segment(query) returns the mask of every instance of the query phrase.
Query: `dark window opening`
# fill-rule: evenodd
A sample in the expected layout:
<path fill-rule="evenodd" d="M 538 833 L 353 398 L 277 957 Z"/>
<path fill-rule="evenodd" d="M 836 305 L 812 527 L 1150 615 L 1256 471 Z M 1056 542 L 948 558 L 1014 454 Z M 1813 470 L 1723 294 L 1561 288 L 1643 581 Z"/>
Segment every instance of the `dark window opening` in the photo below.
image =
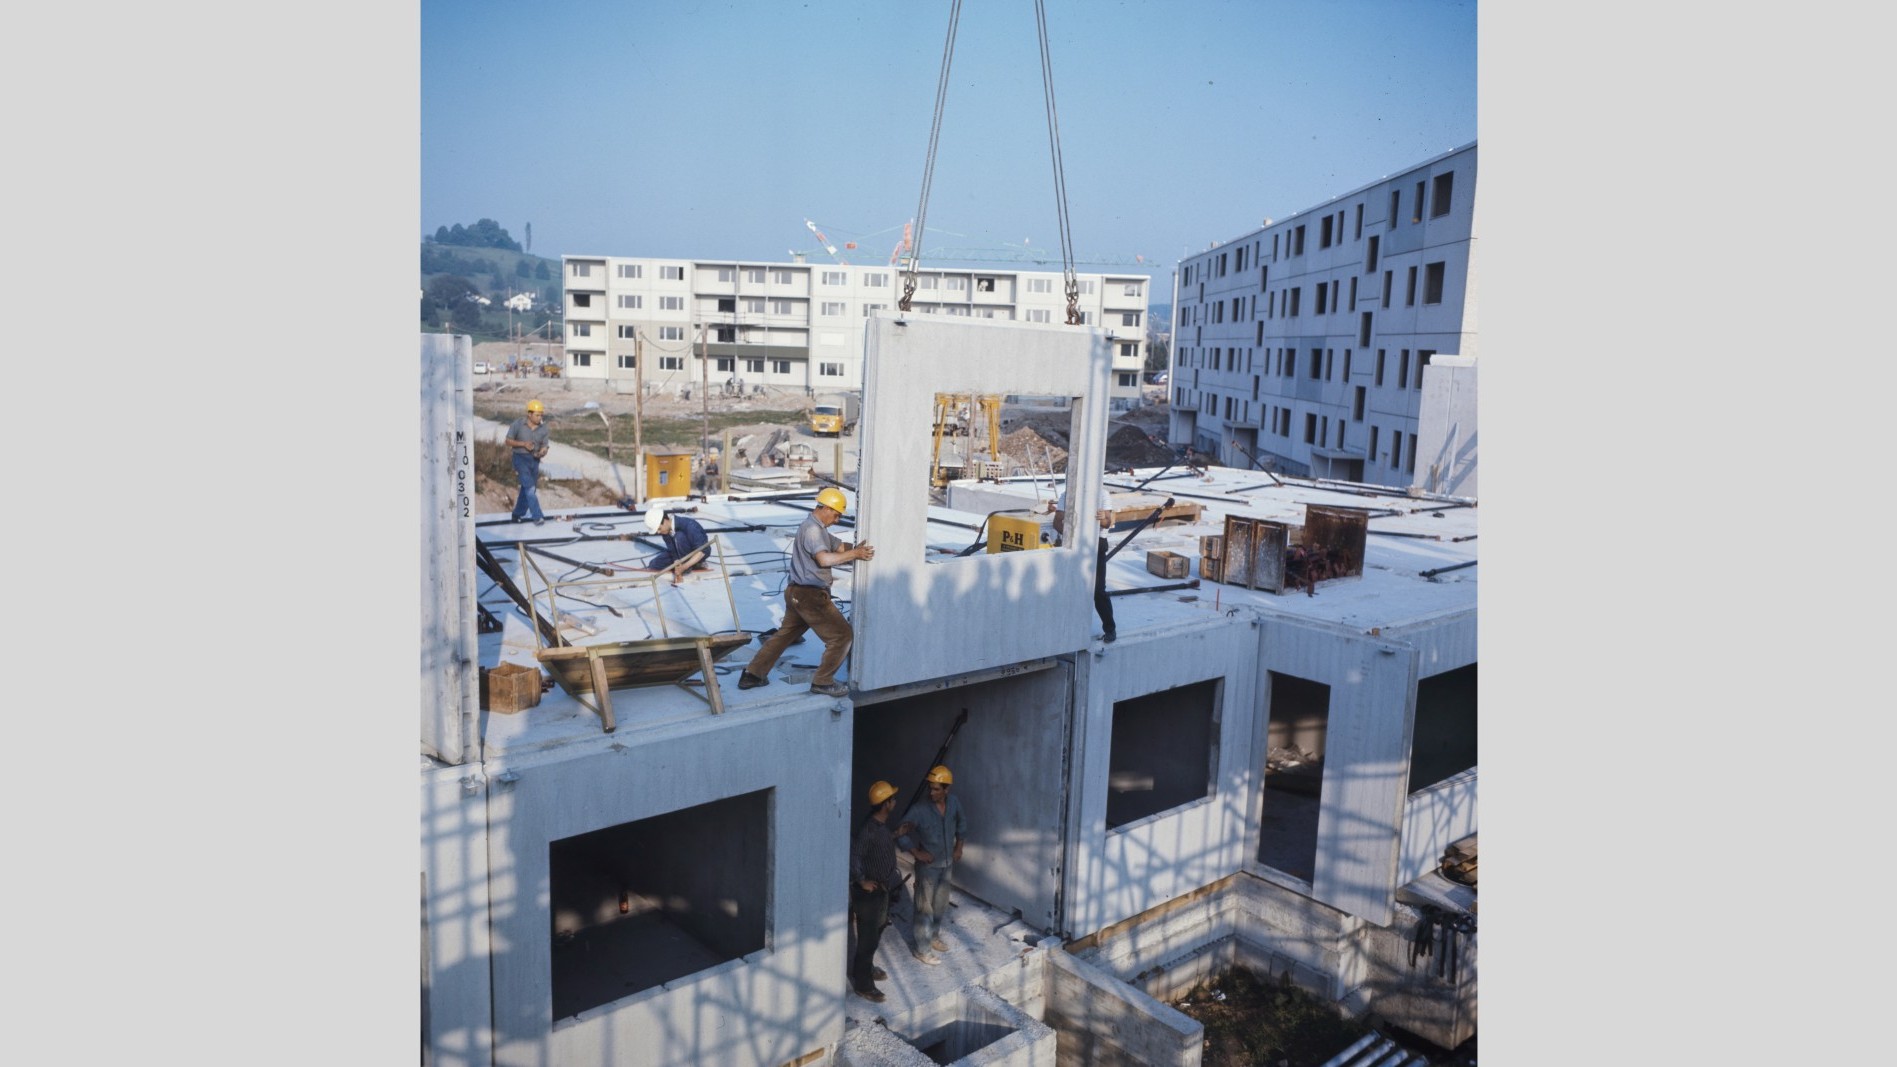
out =
<path fill-rule="evenodd" d="M 1408 791 L 1414 793 L 1477 766 L 1477 664 L 1470 665 L 1422 679 L 1418 685 Z"/>
<path fill-rule="evenodd" d="M 1424 304 L 1438 304 L 1442 303 L 1446 266 L 1444 260 L 1425 264 Z"/>
<path fill-rule="evenodd" d="M 1319 805 L 1322 793 L 1330 685 L 1271 671 L 1264 796 L 1258 862 L 1308 882 L 1314 880 L 1318 838 Z"/>
<path fill-rule="evenodd" d="M 1426 186 L 1425 182 L 1420 181 L 1415 184 L 1413 195 L 1411 223 L 1418 223 L 1422 221 L 1424 210 L 1424 199 Z"/>
<path fill-rule="evenodd" d="M 1450 211 L 1453 182 L 1453 172 L 1436 175 L 1433 181 L 1430 214 L 1432 218 L 1446 215 Z"/>
<path fill-rule="evenodd" d="M 1416 303 L 1418 273 L 1416 266 L 1410 266 L 1407 272 L 1406 306 L 1412 306 Z"/>
<path fill-rule="evenodd" d="M 771 790 L 762 790 L 550 842 L 549 865 L 553 1018 L 562 1019 L 766 948 L 771 863 Z"/>
<path fill-rule="evenodd" d="M 1116 702 L 1113 713 L 1106 823 L 1109 830 L 1189 803 L 1209 795 L 1217 751 L 1216 743 L 1220 681 L 1214 679 Z"/>
<path fill-rule="evenodd" d="M 1366 272 L 1374 273 L 1377 269 L 1380 241 L 1380 236 L 1372 235 L 1368 242 L 1365 268 Z"/>
<path fill-rule="evenodd" d="M 1366 311 L 1360 313 L 1360 320 L 1357 343 L 1361 346 L 1368 346 L 1371 338 L 1372 326 L 1372 312 Z"/>
<path fill-rule="evenodd" d="M 736 300 L 732 297 L 721 297 L 717 299 L 717 311 L 723 313 L 734 313 L 736 310 Z"/>
<path fill-rule="evenodd" d="M 574 305 L 577 307 L 590 307 L 590 294 L 582 293 L 573 294 Z"/>

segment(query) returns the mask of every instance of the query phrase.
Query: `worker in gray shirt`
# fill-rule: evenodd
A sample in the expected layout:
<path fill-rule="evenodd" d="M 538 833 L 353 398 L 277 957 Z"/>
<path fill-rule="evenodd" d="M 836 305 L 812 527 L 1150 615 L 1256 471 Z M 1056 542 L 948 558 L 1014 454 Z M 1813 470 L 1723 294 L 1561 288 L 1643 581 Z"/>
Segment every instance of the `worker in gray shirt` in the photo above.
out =
<path fill-rule="evenodd" d="M 847 499 L 840 489 L 826 488 L 817 494 L 817 505 L 799 527 L 793 541 L 782 621 L 739 675 L 740 690 L 768 685 L 768 672 L 787 647 L 813 628 L 824 641 L 825 647 L 809 691 L 832 696 L 846 696 L 849 690 L 834 679 L 853 641 L 853 629 L 830 595 L 834 566 L 874 558 L 874 547 L 863 541 L 850 548 L 827 530 L 847 511 Z"/>
<path fill-rule="evenodd" d="M 549 449 L 550 428 L 544 425 L 544 405 L 539 399 L 532 399 L 527 403 L 525 415 L 509 425 L 505 443 L 512 449 L 512 462 L 521 489 L 510 516 L 512 522 L 532 521 L 538 526 L 545 522 L 537 494 L 540 462 Z"/>
<path fill-rule="evenodd" d="M 914 857 L 915 891 L 914 956 L 926 965 L 940 963 L 936 954 L 950 947 L 938 935 L 949 905 L 951 866 L 961 858 L 967 822 L 958 798 L 949 794 L 954 779 L 948 767 L 937 765 L 926 776 L 927 796 L 910 806 L 902 821 L 911 831 L 900 836 L 897 843 Z"/>

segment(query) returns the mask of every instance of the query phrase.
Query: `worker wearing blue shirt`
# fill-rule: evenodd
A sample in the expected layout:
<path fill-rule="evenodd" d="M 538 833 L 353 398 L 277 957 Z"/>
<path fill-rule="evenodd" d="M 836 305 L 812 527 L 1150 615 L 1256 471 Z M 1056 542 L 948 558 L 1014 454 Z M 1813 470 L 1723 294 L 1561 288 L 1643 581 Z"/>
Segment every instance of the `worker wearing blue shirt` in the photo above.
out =
<path fill-rule="evenodd" d="M 683 571 L 706 568 L 708 538 L 703 528 L 697 521 L 686 516 L 668 514 L 660 505 L 654 505 L 645 513 L 644 520 L 649 532 L 663 537 L 666 547 L 648 561 L 648 569 L 657 570 L 675 567 L 674 582 L 678 581 Z"/>
<path fill-rule="evenodd" d="M 913 855 L 915 880 L 914 955 L 921 963 L 939 964 L 938 953 L 950 947 L 938 935 L 950 903 L 950 879 L 953 863 L 961 859 L 967 822 L 959 799 L 949 793 L 954 778 L 947 766 L 933 766 L 926 777 L 928 795 L 911 806 L 902 821 L 913 828 L 898 838 L 898 844 Z"/>

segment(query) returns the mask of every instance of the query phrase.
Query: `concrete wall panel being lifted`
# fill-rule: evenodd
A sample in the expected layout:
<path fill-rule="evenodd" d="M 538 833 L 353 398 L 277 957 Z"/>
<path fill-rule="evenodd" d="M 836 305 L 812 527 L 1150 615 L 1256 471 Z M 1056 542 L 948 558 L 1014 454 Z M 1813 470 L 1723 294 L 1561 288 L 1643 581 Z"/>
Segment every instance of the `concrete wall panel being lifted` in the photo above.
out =
<path fill-rule="evenodd" d="M 1087 472 L 1102 470 L 1111 354 L 1105 331 L 1077 326 L 1053 329 L 924 315 L 872 318 L 866 341 L 866 381 L 857 537 L 876 546 L 876 559 L 856 565 L 853 611 L 856 635 L 849 676 L 857 689 L 872 690 L 1073 651 L 1086 645 L 1090 631 L 1095 510 L 1101 489 L 1097 477 L 1075 481 L 1071 509 L 1079 521 L 1068 548 L 929 560 L 927 512 L 930 488 L 934 397 L 941 393 L 1069 397 L 1075 408 L 1068 469 Z"/>

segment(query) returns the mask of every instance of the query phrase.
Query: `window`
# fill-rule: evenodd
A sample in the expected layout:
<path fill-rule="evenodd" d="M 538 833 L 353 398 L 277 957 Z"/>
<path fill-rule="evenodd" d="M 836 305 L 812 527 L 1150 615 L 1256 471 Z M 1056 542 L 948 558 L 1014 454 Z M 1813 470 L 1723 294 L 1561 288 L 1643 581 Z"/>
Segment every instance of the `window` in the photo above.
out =
<path fill-rule="evenodd" d="M 1349 302 L 1350 310 L 1356 310 L 1356 306 L 1358 301 L 1358 289 L 1359 279 L 1355 274 L 1350 279 Z"/>
<path fill-rule="evenodd" d="M 1400 469 L 1403 439 L 1402 432 L 1392 432 L 1390 460 L 1389 466 L 1393 469 Z"/>
<path fill-rule="evenodd" d="M 755 284 L 763 284 L 765 281 L 765 271 L 761 268 L 745 268 L 743 272 L 745 282 Z"/>
<path fill-rule="evenodd" d="M 676 311 L 684 309 L 684 298 L 681 296 L 662 296 L 660 306 L 661 310 L 667 310 Z"/>
<path fill-rule="evenodd" d="M 1026 312 L 1026 321 L 1032 322 L 1045 323 L 1051 322 L 1051 311 L 1048 309 L 1028 309 Z"/>
<path fill-rule="evenodd" d="M 1343 381 L 1348 382 L 1350 378 L 1352 366 L 1352 350 L 1347 348 L 1345 354 L 1343 374 Z"/>
<path fill-rule="evenodd" d="M 719 373 L 728 374 L 734 371 L 735 367 L 735 358 L 731 357 L 717 357 L 714 362 L 715 370 Z"/>
<path fill-rule="evenodd" d="M 1413 306 L 1416 301 L 1418 272 L 1416 266 L 1410 266 L 1407 271 L 1406 306 Z"/>
<path fill-rule="evenodd" d="M 843 364 L 839 362 L 821 362 L 819 365 L 819 375 L 829 377 L 841 377 L 844 373 Z"/>
<path fill-rule="evenodd" d="M 1426 182 L 1420 181 L 1415 184 L 1413 195 L 1411 222 L 1418 223 L 1422 221 L 1424 209 L 1424 198 L 1426 186 Z"/>
<path fill-rule="evenodd" d="M 885 287 L 888 283 L 887 273 L 879 272 L 867 273 L 862 276 L 862 284 L 867 287 Z"/>
<path fill-rule="evenodd" d="M 1027 292 L 1032 293 L 1051 293 L 1053 289 L 1052 279 L 1044 277 L 1034 277 L 1028 279 Z"/>
<path fill-rule="evenodd" d="M 622 324 L 617 326 L 617 338 L 624 340 L 631 340 L 636 338 L 636 328 L 632 325 Z"/>
<path fill-rule="evenodd" d="M 793 278 L 793 272 L 786 270 L 780 270 L 772 269 L 770 279 L 772 283 L 784 285 L 792 284 Z"/>
<path fill-rule="evenodd" d="M 1423 384 L 1423 368 L 1432 362 L 1435 350 L 1424 350 L 1417 351 L 1416 373 L 1413 387 L 1420 391 Z"/>
<path fill-rule="evenodd" d="M 1305 425 L 1303 439 L 1305 443 L 1316 443 L 1317 425 L 1317 415 L 1313 413 L 1306 413 Z"/>
<path fill-rule="evenodd" d="M 765 300 L 761 297 L 746 297 L 741 299 L 741 308 L 743 312 L 750 314 L 762 314 L 765 310 Z"/>
<path fill-rule="evenodd" d="M 954 316 L 969 317 L 970 313 L 970 309 L 965 306 L 947 306 L 944 310 L 949 315 Z"/>
<path fill-rule="evenodd" d="M 919 275 L 917 279 L 917 290 L 934 290 L 938 288 L 939 284 L 939 276 L 931 274 L 929 275 Z"/>
<path fill-rule="evenodd" d="M 1088 325 L 1093 325 L 1095 322 L 1095 313 L 1091 311 L 1080 311 L 1081 324 Z"/>
<path fill-rule="evenodd" d="M 643 277 L 642 265 L 636 264 L 618 264 L 615 269 L 617 277 L 623 279 L 638 279 Z"/>
<path fill-rule="evenodd" d="M 1381 307 L 1388 309 L 1391 305 L 1392 293 L 1393 271 L 1385 270 L 1383 277 L 1383 281 Z"/>
<path fill-rule="evenodd" d="M 1328 248 L 1332 244 L 1333 222 L 1332 216 L 1326 215 L 1321 221 L 1319 240 L 1319 249 Z"/>
<path fill-rule="evenodd" d="M 685 365 L 684 357 L 680 356 L 661 356 L 660 361 L 660 370 L 676 371 L 683 370 Z"/>
<path fill-rule="evenodd" d="M 641 309 L 643 305 L 643 299 L 641 295 L 635 294 L 616 294 L 616 306 L 621 309 Z"/>
<path fill-rule="evenodd" d="M 584 323 L 568 323 L 571 336 L 576 337 L 591 337 L 590 324 Z"/>
<path fill-rule="evenodd" d="M 576 352 L 570 354 L 570 365 L 576 367 L 591 367 L 591 362 L 592 354 L 584 352 Z"/>
<path fill-rule="evenodd" d="M 781 299 L 773 299 L 769 301 L 770 314 L 779 315 L 793 315 L 794 306 L 792 301 Z"/>
<path fill-rule="evenodd" d="M 1119 354 L 1121 358 L 1128 359 L 1137 359 L 1139 352 L 1139 346 L 1137 342 L 1120 343 L 1119 350 Z"/>
<path fill-rule="evenodd" d="M 1093 280 L 1089 279 L 1082 279 L 1078 281 L 1078 293 L 1085 295 L 1089 295 L 1095 293 L 1095 284 Z"/>
<path fill-rule="evenodd" d="M 1406 466 L 1406 472 L 1410 474 L 1415 474 L 1417 446 L 1417 436 L 1413 433 L 1409 435 L 1409 448 Z"/>
<path fill-rule="evenodd" d="M 1396 379 L 1396 386 L 1401 389 L 1407 385 L 1410 365 L 1410 349 L 1402 349 L 1400 354 L 1399 369 Z"/>
<path fill-rule="evenodd" d="M 843 271 L 824 271 L 821 276 L 822 284 L 829 286 L 842 286 L 847 284 L 847 273 Z"/>
<path fill-rule="evenodd" d="M 723 313 L 734 313 L 736 310 L 736 302 L 734 298 L 730 297 L 719 297 L 716 301 L 716 311 Z"/>
<path fill-rule="evenodd" d="M 1430 205 L 1430 215 L 1432 218 L 1446 216 L 1450 211 L 1453 182 L 1453 172 L 1439 174 L 1434 178 Z"/>
<path fill-rule="evenodd" d="M 722 343 L 729 343 L 736 342 L 737 338 L 736 327 L 727 325 L 713 326 L 713 340 Z"/>
<path fill-rule="evenodd" d="M 1326 299 L 1328 286 L 1320 282 L 1315 288 L 1315 301 L 1314 314 L 1321 315 L 1326 314 Z"/>
<path fill-rule="evenodd" d="M 1373 424 L 1370 428 L 1368 451 L 1367 455 L 1370 460 L 1374 461 L 1378 458 L 1379 436 L 1379 427 Z"/>
<path fill-rule="evenodd" d="M 682 281 L 684 277 L 684 266 L 675 265 L 673 266 L 661 266 L 660 271 L 660 276 L 662 280 L 667 280 Z"/>
<path fill-rule="evenodd" d="M 1117 382 L 1119 387 L 1126 388 L 1131 388 L 1135 386 L 1135 379 L 1136 375 L 1132 372 L 1117 372 Z"/>
<path fill-rule="evenodd" d="M 590 264 L 577 262 L 570 264 L 570 276 L 583 278 L 590 277 Z"/>
<path fill-rule="evenodd" d="M 771 369 L 773 373 L 781 375 L 787 375 L 791 373 L 791 361 L 784 359 L 774 359 L 770 361 L 771 363 Z"/>
<path fill-rule="evenodd" d="M 1362 386 L 1357 386 L 1354 392 L 1351 420 L 1362 422 L 1364 414 L 1367 390 Z"/>
<path fill-rule="evenodd" d="M 995 292 L 995 279 L 991 277 L 978 277 L 976 280 L 976 292 Z"/>
<path fill-rule="evenodd" d="M 634 369 L 636 365 L 636 361 L 635 357 L 631 355 L 621 354 L 616 357 L 616 364 L 619 369 L 626 370 L 630 370 Z"/>
<path fill-rule="evenodd" d="M 883 309 L 886 305 L 878 303 L 872 303 L 863 305 L 863 315 L 866 317 L 870 316 L 873 311 Z"/>
<path fill-rule="evenodd" d="M 1425 264 L 1424 304 L 1440 304 L 1442 301 L 1446 261 L 1439 261 Z"/>
<path fill-rule="evenodd" d="M 1139 283 L 1130 283 L 1125 285 L 1123 295 L 1127 297 L 1138 298 L 1141 294 Z"/>
<path fill-rule="evenodd" d="M 1292 248 L 1290 255 L 1294 257 L 1304 255 L 1305 225 L 1298 225 L 1292 233 Z"/>
<path fill-rule="evenodd" d="M 844 316 L 847 312 L 847 305 L 843 302 L 833 302 L 827 301 L 822 303 L 821 308 L 821 314 L 827 316 Z"/>
<path fill-rule="evenodd" d="M 949 291 L 961 292 L 966 289 L 967 279 L 957 276 L 952 276 L 945 279 L 944 288 Z"/>
<path fill-rule="evenodd" d="M 581 308 L 590 308 L 591 294 L 585 293 L 574 293 L 573 298 L 574 306 Z"/>
<path fill-rule="evenodd" d="M 1301 288 L 1288 289 L 1289 305 L 1288 315 L 1291 317 L 1298 317 L 1300 313 L 1301 295 Z"/>
<path fill-rule="evenodd" d="M 1310 358 L 1309 377 L 1314 380 L 1320 379 L 1322 372 L 1322 349 L 1312 348 L 1310 352 Z"/>
<path fill-rule="evenodd" d="M 681 326 L 661 326 L 660 331 L 660 339 L 670 341 L 680 341 L 685 339 L 685 328 Z"/>
<path fill-rule="evenodd" d="M 1140 312 L 1123 312 L 1121 315 L 1121 325 L 1131 327 L 1138 327 L 1140 324 Z"/>
<path fill-rule="evenodd" d="M 1353 240 L 1361 239 L 1362 235 L 1362 227 L 1364 211 L 1364 205 L 1360 202 L 1355 207 Z"/>
<path fill-rule="evenodd" d="M 1383 386 L 1385 378 L 1386 350 L 1380 348 L 1377 353 L 1377 358 L 1374 379 L 1374 384 L 1379 387 Z"/>
<path fill-rule="evenodd" d="M 1397 221 L 1400 213 L 1400 204 L 1401 194 L 1399 189 L 1393 189 L 1390 194 L 1386 228 L 1393 228 L 1397 225 Z"/>
<path fill-rule="evenodd" d="M 1332 380 L 1334 367 L 1334 349 L 1326 349 L 1324 359 L 1324 379 L 1328 381 Z"/>
<path fill-rule="evenodd" d="M 1367 246 L 1365 272 L 1374 273 L 1377 268 L 1380 246 L 1380 236 L 1372 235 L 1369 239 Z"/>
<path fill-rule="evenodd" d="M 718 268 L 716 272 L 717 281 L 727 283 L 734 281 L 734 272 L 732 268 Z"/>
<path fill-rule="evenodd" d="M 1366 311 L 1360 314 L 1359 335 L 1357 341 L 1357 345 L 1368 347 L 1372 330 L 1372 312 Z"/>

